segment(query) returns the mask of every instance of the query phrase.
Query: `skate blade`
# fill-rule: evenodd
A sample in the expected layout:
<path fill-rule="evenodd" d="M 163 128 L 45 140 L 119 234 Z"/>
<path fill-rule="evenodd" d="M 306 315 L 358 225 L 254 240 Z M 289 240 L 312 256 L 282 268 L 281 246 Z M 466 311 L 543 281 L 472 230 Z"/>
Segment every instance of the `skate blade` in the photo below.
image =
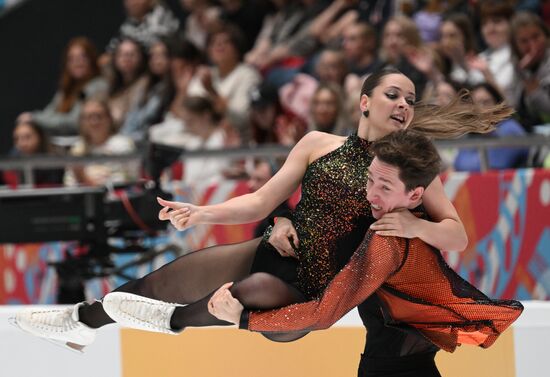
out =
<path fill-rule="evenodd" d="M 34 335 L 19 326 L 15 317 L 9 317 L 8 322 L 13 326 L 27 334 L 31 335 L 34 337 L 67 350 L 80 355 L 83 355 L 85 346 L 70 342 L 66 342 L 59 340 L 46 338 Z"/>

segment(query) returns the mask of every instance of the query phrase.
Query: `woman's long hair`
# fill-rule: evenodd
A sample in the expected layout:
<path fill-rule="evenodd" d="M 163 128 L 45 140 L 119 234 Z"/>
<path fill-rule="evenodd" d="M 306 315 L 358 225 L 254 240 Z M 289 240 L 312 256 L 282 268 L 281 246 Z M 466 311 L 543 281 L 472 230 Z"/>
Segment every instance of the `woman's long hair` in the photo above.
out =
<path fill-rule="evenodd" d="M 97 64 L 98 53 L 96 48 L 92 41 L 85 37 L 75 37 L 69 41 L 64 51 L 63 57 L 61 79 L 60 77 L 59 88 L 62 94 L 62 98 L 56 110 L 63 113 L 69 112 L 80 97 L 83 88 L 91 79 L 99 75 L 99 68 Z M 68 63 L 68 55 L 70 51 L 74 46 L 78 46 L 82 48 L 89 63 L 90 71 L 88 76 L 80 80 L 74 79 L 69 72 L 67 67 Z"/>
<path fill-rule="evenodd" d="M 450 139 L 457 138 L 469 133 L 479 133 L 483 134 L 493 131 L 498 123 L 512 116 L 515 110 L 503 102 L 491 107 L 480 107 L 473 104 L 469 90 L 462 90 L 448 105 L 441 106 L 426 104 L 417 104 L 415 107 L 415 114 L 409 128 L 418 132 L 428 137 L 436 139 Z"/>

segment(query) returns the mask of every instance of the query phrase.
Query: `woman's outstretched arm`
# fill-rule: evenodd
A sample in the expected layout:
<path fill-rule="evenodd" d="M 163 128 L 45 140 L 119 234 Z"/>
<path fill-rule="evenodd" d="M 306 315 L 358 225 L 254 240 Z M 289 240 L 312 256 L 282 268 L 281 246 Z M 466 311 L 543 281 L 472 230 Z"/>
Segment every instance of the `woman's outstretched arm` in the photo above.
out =
<path fill-rule="evenodd" d="M 321 150 L 334 142 L 335 136 L 319 132 L 311 132 L 304 136 L 290 152 L 285 163 L 277 173 L 263 186 L 256 192 L 233 198 L 220 204 L 205 206 L 197 206 L 187 203 L 165 201 L 159 198 L 159 202 L 164 208 L 160 210 L 159 215 L 160 220 L 170 220 L 175 227 L 180 230 L 192 225 L 201 224 L 236 224 L 254 222 L 262 219 L 269 215 L 277 206 L 289 197 L 298 187 L 312 158 Z"/>

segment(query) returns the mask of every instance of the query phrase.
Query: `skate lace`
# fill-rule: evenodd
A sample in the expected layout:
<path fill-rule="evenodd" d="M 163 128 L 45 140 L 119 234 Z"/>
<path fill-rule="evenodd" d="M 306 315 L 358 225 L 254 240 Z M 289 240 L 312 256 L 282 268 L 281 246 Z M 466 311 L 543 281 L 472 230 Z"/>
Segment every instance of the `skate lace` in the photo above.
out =
<path fill-rule="evenodd" d="M 169 323 L 173 305 L 156 303 L 152 303 L 145 301 L 134 301 L 132 302 L 126 302 L 122 303 L 120 309 L 125 313 L 129 315 L 131 319 L 139 321 L 152 327 L 163 329 L 170 329 Z"/>
<path fill-rule="evenodd" d="M 70 331 L 78 327 L 78 323 L 71 317 L 72 311 L 73 309 L 69 308 L 62 311 L 40 311 L 32 313 L 32 319 L 37 325 L 39 327 L 46 329 L 62 332 L 66 331 Z"/>

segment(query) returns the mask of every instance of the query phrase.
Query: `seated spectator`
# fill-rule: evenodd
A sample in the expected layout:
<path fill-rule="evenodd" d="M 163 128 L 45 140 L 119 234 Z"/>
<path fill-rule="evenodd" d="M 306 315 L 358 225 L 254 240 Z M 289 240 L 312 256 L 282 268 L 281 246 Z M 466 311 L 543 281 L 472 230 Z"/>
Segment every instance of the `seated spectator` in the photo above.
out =
<path fill-rule="evenodd" d="M 170 10 L 165 6 L 161 0 L 124 0 L 123 2 L 126 14 L 126 19 L 120 27 L 117 35 L 111 39 L 106 49 L 108 53 L 112 53 L 117 47 L 123 39 L 129 38 L 134 40 L 148 48 L 157 40 L 162 37 L 171 37 L 176 33 L 179 27 L 179 21 Z M 104 63 L 108 63 L 107 59 Z"/>
<path fill-rule="evenodd" d="M 537 15 L 526 12 L 520 12 L 515 15 L 511 22 L 512 47 L 518 79 L 515 83 L 514 102 L 520 122 L 528 132 L 532 132 L 532 126 L 550 122 L 550 58 L 549 35 L 548 29 Z"/>
<path fill-rule="evenodd" d="M 148 70 L 147 72 L 148 78 L 142 98 L 131 108 L 125 118 L 124 124 L 120 127 L 120 133 L 131 137 L 135 142 L 139 144 L 145 141 L 147 134 L 147 129 L 154 124 L 158 123 L 163 119 L 169 105 L 170 98 L 170 61 L 167 42 L 160 40 L 151 45 L 149 52 Z"/>
<path fill-rule="evenodd" d="M 206 44 L 208 35 L 220 26 L 219 13 L 220 15 L 220 7 L 216 5 L 213 0 L 179 0 L 181 7 L 187 14 L 183 28 L 183 33 L 189 41 L 199 48 L 202 51 L 206 49 Z"/>
<path fill-rule="evenodd" d="M 143 47 L 137 41 L 127 38 L 121 40 L 114 53 L 114 58 L 112 64 L 108 73 L 110 80 L 108 95 L 108 102 L 111 114 L 117 129 L 124 123 L 127 114 L 130 109 L 136 106 L 142 99 L 148 84 L 148 78 L 145 73 L 147 68 L 146 55 Z"/>
<path fill-rule="evenodd" d="M 135 145 L 129 137 L 117 134 L 115 125 L 106 102 L 94 99 L 90 99 L 84 103 L 80 118 L 80 137 L 69 153 L 74 156 L 117 155 L 129 154 L 135 151 Z M 139 167 L 131 163 L 93 163 L 83 166 L 74 166 L 65 173 L 65 185 L 73 185 L 77 184 L 95 186 L 99 185 L 128 183 L 137 180 L 139 176 Z"/>
<path fill-rule="evenodd" d="M 187 98 L 188 86 L 197 69 L 204 61 L 203 55 L 195 45 L 186 39 L 175 38 L 169 42 L 170 68 L 170 79 L 167 97 L 168 106 L 161 122 L 149 128 L 149 140 L 156 143 L 165 144 L 169 145 L 184 132 L 184 126 L 182 121 L 183 101 Z"/>
<path fill-rule="evenodd" d="M 265 159 L 259 159 L 254 161 L 254 165 L 253 170 L 249 173 L 249 177 L 247 183 L 251 192 L 254 192 L 261 188 L 267 181 L 274 176 L 278 169 L 273 161 Z M 272 211 L 268 217 L 257 224 L 254 230 L 254 237 L 261 237 L 264 233 L 273 218 L 279 216 L 286 214 L 287 216 L 290 211 L 289 203 L 286 200 Z"/>
<path fill-rule="evenodd" d="M 413 81 L 415 85 L 417 98 L 422 98 L 425 89 L 429 81 L 434 81 L 439 77 L 440 73 L 435 64 L 432 50 L 423 45 L 418 29 L 413 20 L 405 16 L 395 16 L 388 20 L 383 30 L 381 39 L 380 58 L 383 65 L 391 65 L 397 68 Z"/>
<path fill-rule="evenodd" d="M 226 145 L 226 135 L 220 123 L 220 117 L 210 99 L 203 97 L 196 97 L 190 96 L 184 100 L 182 116 L 185 127 L 185 133 L 180 134 L 179 145 L 187 150 L 218 149 L 223 149 Z M 226 158 L 222 157 L 205 157 L 191 159 L 184 161 L 184 183 L 194 188 L 204 187 L 219 181 L 224 177 L 225 170 L 229 168 L 230 164 Z"/>
<path fill-rule="evenodd" d="M 501 91 L 510 105 L 514 106 L 513 92 L 516 80 L 515 75 L 510 42 L 510 21 L 514 11 L 512 7 L 509 3 L 496 0 L 481 2 L 480 11 L 481 29 L 483 40 L 488 47 L 478 55 L 469 57 L 467 63 L 469 69 L 480 76 L 476 79 L 480 82 L 485 81 L 490 83 Z"/>
<path fill-rule="evenodd" d="M 244 43 L 242 33 L 236 28 L 231 25 L 226 25 L 210 35 L 207 44 L 207 53 L 212 67 L 201 67 L 189 85 L 188 96 L 208 96 L 215 107 L 216 111 L 224 117 L 224 122 L 237 130 L 243 143 L 247 143 L 250 137 L 250 131 L 248 127 L 248 115 L 250 107 L 249 93 L 261 80 L 259 73 L 253 68 L 243 63 Z"/>
<path fill-rule="evenodd" d="M 476 55 L 477 51 L 473 28 L 471 20 L 466 14 L 460 13 L 451 13 L 446 16 L 441 24 L 440 33 L 441 37 L 440 42 L 440 51 L 442 55 L 444 64 L 443 74 L 450 79 L 462 85 L 467 85 L 471 86 L 484 81 L 483 76 L 481 72 L 468 66 L 468 59 Z"/>
<path fill-rule="evenodd" d="M 313 95 L 310 107 L 310 120 L 309 129 L 345 136 L 350 134 L 352 130 L 351 124 L 344 107 L 344 97 L 339 87 L 332 83 L 321 83 L 317 88 Z"/>
<path fill-rule="evenodd" d="M 498 148 L 489 148 L 487 152 L 488 164 L 488 169 L 503 169 L 516 168 L 525 166 L 529 153 L 529 148 L 507 147 L 500 147 Z M 493 106 L 504 101 L 504 99 L 500 92 L 493 86 L 487 83 L 482 83 L 472 88 L 471 92 L 474 105 L 481 107 L 486 107 Z M 455 170 L 460 171 L 481 171 L 481 165 L 479 151 L 474 148 L 463 148 L 459 150 L 454 163 Z M 495 138 L 521 136 L 526 134 L 522 126 L 515 120 L 511 118 L 498 124 L 496 130 L 488 134 L 480 135 L 476 135 L 476 137 L 488 137 Z"/>
<path fill-rule="evenodd" d="M 21 114 L 18 121 L 33 122 L 45 129 L 51 135 L 78 135 L 78 121 L 82 102 L 88 98 L 106 94 L 107 88 L 107 82 L 100 76 L 97 64 L 97 51 L 92 42 L 87 37 L 76 37 L 69 42 L 63 54 L 61 75 L 58 88 L 53 98 L 44 110 Z"/>
<path fill-rule="evenodd" d="M 304 136 L 307 127 L 304 121 L 292 113 L 283 108 L 279 99 L 277 88 L 265 82 L 253 90 L 250 95 L 251 97 L 250 122 L 253 144 L 264 144 L 275 143 L 288 146 L 292 146 Z"/>
<path fill-rule="evenodd" d="M 19 121 L 16 125 L 13 131 L 13 149 L 10 156 L 29 157 L 38 157 L 48 155 L 60 155 L 61 151 L 52 146 L 43 128 L 31 121 Z M 64 168 L 36 168 L 32 170 L 33 178 L 33 186 L 40 187 L 61 186 L 63 182 Z M 13 187 L 15 187 L 25 182 L 22 171 L 6 171 L 2 173 L 3 181 Z"/>
<path fill-rule="evenodd" d="M 376 70 L 380 64 L 376 52 L 377 47 L 376 34 L 375 30 L 368 24 L 363 22 L 359 22 L 348 25 L 343 31 L 342 48 L 350 73 L 357 75 L 363 82 L 362 78 Z"/>

